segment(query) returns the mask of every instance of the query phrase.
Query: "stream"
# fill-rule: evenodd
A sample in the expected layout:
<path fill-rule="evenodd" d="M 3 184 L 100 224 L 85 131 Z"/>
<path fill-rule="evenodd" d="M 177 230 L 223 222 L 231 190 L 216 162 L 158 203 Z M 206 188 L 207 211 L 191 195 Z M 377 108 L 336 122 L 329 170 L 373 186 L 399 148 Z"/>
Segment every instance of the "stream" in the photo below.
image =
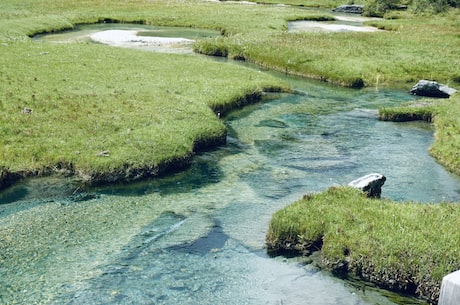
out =
<path fill-rule="evenodd" d="M 415 98 L 404 91 L 370 89 L 354 90 L 283 75 L 278 75 L 303 94 L 275 94 L 265 101 L 232 112 L 225 119 L 229 132 L 227 146 L 197 155 L 190 169 L 167 177 L 128 184 L 82 190 L 69 179 L 50 177 L 25 181 L 0 193 L 0 222 L 3 240 L 17 250 L 13 253 L 0 253 L 0 304 L 190 304 L 261 305 L 316 304 L 355 305 L 424 304 L 418 300 L 383 291 L 366 284 L 338 279 L 299 258 L 270 257 L 266 254 L 264 242 L 268 224 L 273 213 L 307 193 L 322 191 L 333 185 L 343 185 L 365 174 L 379 172 L 388 177 L 381 195 L 397 201 L 442 202 L 460 202 L 460 178 L 447 172 L 427 152 L 433 140 L 433 130 L 429 124 L 421 122 L 402 123 L 382 122 L 377 119 L 377 107 L 397 105 Z M 20 239 L 8 239 L 8 232 L 14 232 Z"/>

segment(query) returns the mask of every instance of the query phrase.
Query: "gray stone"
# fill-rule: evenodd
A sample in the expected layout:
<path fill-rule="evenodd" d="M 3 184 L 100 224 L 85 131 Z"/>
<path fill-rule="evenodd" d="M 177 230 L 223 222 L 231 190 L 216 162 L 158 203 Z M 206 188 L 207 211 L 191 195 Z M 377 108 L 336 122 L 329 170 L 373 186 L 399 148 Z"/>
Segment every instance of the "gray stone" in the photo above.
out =
<path fill-rule="evenodd" d="M 360 189 L 367 194 L 368 197 L 373 198 L 380 198 L 381 194 L 381 188 L 384 184 L 387 178 L 381 174 L 377 173 L 373 173 L 364 176 L 352 181 L 348 184 L 349 186 Z"/>
<path fill-rule="evenodd" d="M 434 81 L 425 80 L 421 80 L 415 85 L 414 85 L 410 91 L 410 94 L 421 96 L 431 97 L 448 98 L 458 90 L 451 88 L 446 85 L 438 83 Z"/>
<path fill-rule="evenodd" d="M 362 14 L 364 10 L 364 6 L 362 5 L 342 5 L 333 9 L 332 11 L 341 13 L 358 14 Z"/>
<path fill-rule="evenodd" d="M 438 305 L 456 305 L 460 304 L 460 270 L 449 274 L 443 277 Z"/>

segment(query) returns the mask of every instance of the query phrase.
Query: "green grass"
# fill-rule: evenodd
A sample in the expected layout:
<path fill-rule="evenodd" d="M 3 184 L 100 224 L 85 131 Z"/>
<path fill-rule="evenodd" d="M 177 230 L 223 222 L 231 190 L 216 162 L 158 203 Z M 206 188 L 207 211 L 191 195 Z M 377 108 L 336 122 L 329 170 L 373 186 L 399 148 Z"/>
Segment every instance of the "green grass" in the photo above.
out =
<path fill-rule="evenodd" d="M 93 1 L 89 0 L 79 3 L 64 0 L 56 1 L 24 1 L 16 2 L 9 0 L 0 5 L 0 38 L 10 40 L 21 39 L 36 32 L 51 31 L 69 27 L 77 23 L 90 23 L 105 19 L 142 22 L 147 24 L 198 27 L 221 30 L 227 37 L 201 41 L 195 49 L 207 54 L 215 50 L 227 50 L 219 53 L 232 57 L 241 58 L 278 70 L 325 80 L 347 86 L 354 86 L 357 80 L 362 80 L 366 86 L 387 85 L 402 87 L 422 79 L 435 79 L 444 83 L 458 83 L 460 78 L 459 72 L 455 67 L 460 65 L 456 47 L 460 42 L 457 34 L 460 23 L 459 10 L 454 9 L 442 15 L 432 16 L 416 16 L 399 13 L 388 13 L 389 17 L 400 16 L 396 19 L 369 22 L 388 32 L 375 33 L 336 33 L 328 34 L 308 33 L 286 34 L 288 20 L 297 20 L 329 18 L 332 12 L 326 10 L 322 12 L 287 7 L 242 5 L 226 3 L 167 1 L 148 2 L 138 1 Z M 319 2 L 320 7 L 330 7 L 336 5 L 334 1 Z M 297 4 L 287 1 L 276 1 L 280 3 Z M 28 7 L 27 11 L 19 7 Z"/>
<path fill-rule="evenodd" d="M 44 174 L 49 172 L 66 170 L 80 175 L 90 180 L 119 179 L 132 179 L 139 175 L 155 175 L 160 168 L 171 163 L 186 163 L 197 146 L 225 140 L 226 128 L 213 112 L 227 110 L 240 101 L 260 95 L 263 90 L 280 86 L 279 82 L 267 75 L 244 68 L 196 57 L 153 53 L 108 47 L 102 45 L 78 43 L 72 44 L 52 44 L 32 42 L 14 42 L 0 46 L 2 50 L 0 81 L 0 166 L 12 173 Z M 22 112 L 25 108 L 33 109 L 29 115 Z"/>
<path fill-rule="evenodd" d="M 277 253 L 294 251 L 305 253 L 321 249 L 320 256 L 320 264 L 338 273 L 350 272 L 385 288 L 418 295 L 435 303 L 439 295 L 440 284 L 443 276 L 450 272 L 460 270 L 460 250 L 456 245 L 460 244 L 460 234 L 456 228 L 460 218 L 460 205 L 440 204 L 397 203 L 386 200 L 378 200 L 366 198 L 361 191 L 344 187 L 334 187 L 320 194 L 307 195 L 302 199 L 277 212 L 272 218 L 267 236 L 267 244 L 270 251 Z"/>
<path fill-rule="evenodd" d="M 436 130 L 434 143 L 430 148 L 430 154 L 433 156 L 448 169 L 460 176 L 460 98 L 460 94 L 457 93 L 455 96 L 450 98 L 437 113 L 434 123 Z"/>
<path fill-rule="evenodd" d="M 197 46 L 197 51 L 210 49 L 209 44 L 226 45 L 229 57 L 235 56 L 284 72 L 316 78 L 346 86 L 354 86 L 357 80 L 362 80 L 365 86 L 377 86 L 388 85 L 400 87 L 408 87 L 421 79 L 433 79 L 453 85 L 458 84 L 459 72 L 455 67 L 460 65 L 460 60 L 456 53 L 456 46 L 460 44 L 458 9 L 444 16 L 434 18 L 426 17 L 374 21 L 371 23 L 387 31 L 375 33 L 303 33 L 263 32 L 256 36 L 248 34 L 235 35 L 218 39 L 201 41 Z"/>
<path fill-rule="evenodd" d="M 206 144 L 222 143 L 226 132 L 224 125 L 215 116 L 213 112 L 223 112 L 258 99 L 263 90 L 277 90 L 284 85 L 270 76 L 239 67 L 215 63 L 205 59 L 118 49 L 80 43 L 59 45 L 34 43 L 28 38 L 36 33 L 49 32 L 72 28 L 75 24 L 105 21 L 136 22 L 149 24 L 206 28 L 220 30 L 224 33 L 283 29 L 287 18 L 294 12 L 289 8 L 262 7 L 248 10 L 246 6 L 220 4 L 205 2 L 162 1 L 154 2 L 132 1 L 11 1 L 0 3 L 1 85 L 0 89 L 1 129 L 0 164 L 2 185 L 21 176 L 38 175 L 59 172 L 79 175 L 90 182 L 121 180 L 131 180 L 169 170 L 172 165 L 181 166 L 187 164 L 196 147 Z M 33 109 L 31 114 L 21 113 L 26 108 Z"/>
<path fill-rule="evenodd" d="M 351 273 L 385 288 L 418 295 L 433 304 L 437 303 L 442 277 L 449 273 L 460 269 L 460 234 L 454 229 L 460 220 L 460 206 L 456 204 L 423 204 L 408 202 L 398 203 L 387 200 L 374 200 L 365 198 L 361 192 L 348 188 L 332 188 L 320 194 L 306 195 L 304 199 L 297 202 L 274 214 L 267 235 L 268 250 L 275 253 L 292 253 L 308 255 L 313 251 L 320 250 L 321 260 L 319 264 L 336 272 L 346 274 Z M 460 95 L 456 94 L 448 99 L 422 99 L 410 104 L 392 108 L 383 108 L 379 110 L 380 119 L 402 122 L 413 120 L 425 120 L 434 124 L 435 132 L 435 140 L 430 149 L 431 154 L 450 171 L 460 175 Z"/>

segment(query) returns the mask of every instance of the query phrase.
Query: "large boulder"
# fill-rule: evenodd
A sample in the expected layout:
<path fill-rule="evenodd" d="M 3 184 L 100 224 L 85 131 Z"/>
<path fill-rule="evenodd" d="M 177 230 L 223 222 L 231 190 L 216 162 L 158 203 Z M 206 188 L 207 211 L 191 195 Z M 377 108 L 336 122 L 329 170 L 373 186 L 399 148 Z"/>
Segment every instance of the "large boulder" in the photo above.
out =
<path fill-rule="evenodd" d="M 410 94 L 421 96 L 431 97 L 448 98 L 458 90 L 454 89 L 442 84 L 438 83 L 434 81 L 425 80 L 421 80 L 415 85 L 414 85 L 410 91 Z"/>
<path fill-rule="evenodd" d="M 358 14 L 362 14 L 364 10 L 364 6 L 362 5 L 342 5 L 333 9 L 332 11 L 340 13 Z"/>
<path fill-rule="evenodd" d="M 373 198 L 380 198 L 381 194 L 381 188 L 384 184 L 387 178 L 383 175 L 378 173 L 372 173 L 359 178 L 350 182 L 348 185 L 352 187 L 360 189 L 367 194 L 368 197 Z"/>

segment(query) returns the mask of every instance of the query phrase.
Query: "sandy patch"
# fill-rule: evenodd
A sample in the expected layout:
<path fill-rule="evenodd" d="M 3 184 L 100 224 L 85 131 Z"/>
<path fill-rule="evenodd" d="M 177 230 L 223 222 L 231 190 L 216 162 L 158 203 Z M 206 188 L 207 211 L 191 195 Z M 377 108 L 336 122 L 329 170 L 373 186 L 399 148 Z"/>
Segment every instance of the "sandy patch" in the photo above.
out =
<path fill-rule="evenodd" d="M 189 49 L 194 42 L 194 40 L 184 38 L 168 37 L 163 37 L 141 36 L 137 35 L 142 31 L 130 30 L 107 30 L 92 34 L 90 37 L 93 41 L 100 43 L 118 47 L 156 49 L 178 49 L 182 48 Z"/>
<path fill-rule="evenodd" d="M 288 32 L 303 32 L 307 31 L 330 32 L 375 32 L 380 30 L 374 27 L 366 26 L 358 26 L 342 24 L 337 24 L 321 22 L 311 21 L 296 21 L 294 22 L 290 22 L 288 26 Z"/>

